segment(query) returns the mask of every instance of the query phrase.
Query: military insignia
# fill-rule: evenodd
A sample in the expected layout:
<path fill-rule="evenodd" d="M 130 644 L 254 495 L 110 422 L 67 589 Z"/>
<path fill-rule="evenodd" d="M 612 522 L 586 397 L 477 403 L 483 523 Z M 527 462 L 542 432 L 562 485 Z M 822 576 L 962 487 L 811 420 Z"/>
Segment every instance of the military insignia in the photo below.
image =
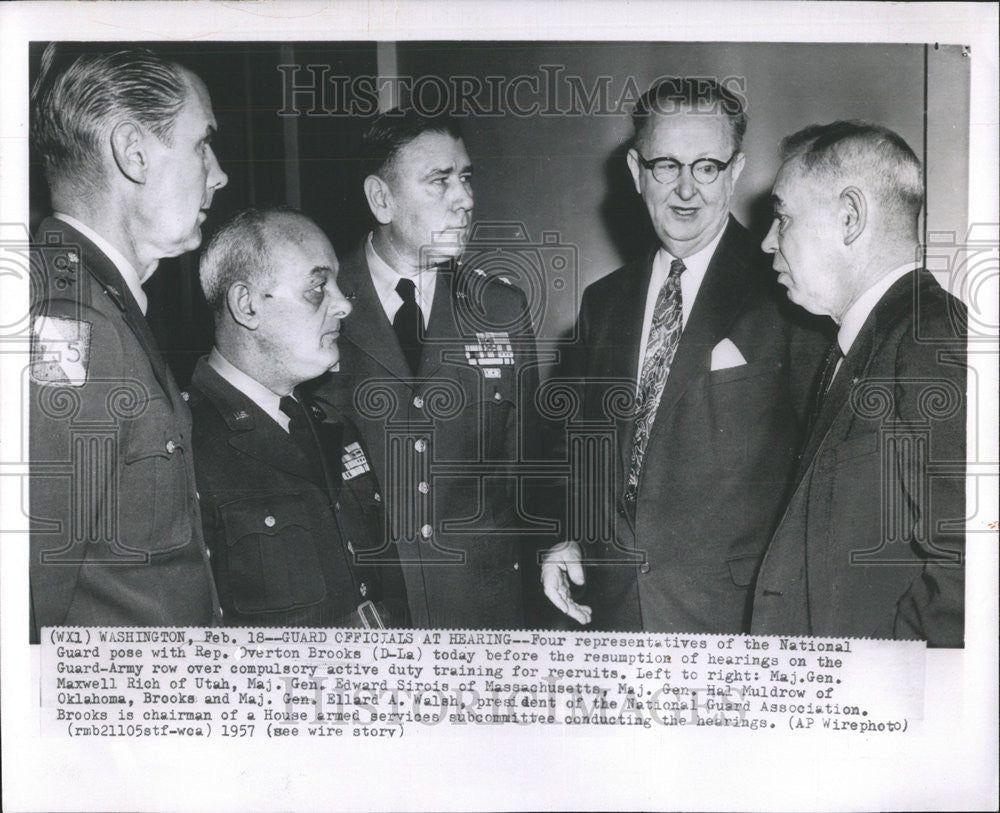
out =
<path fill-rule="evenodd" d="M 358 442 L 353 442 L 344 447 L 344 453 L 342 457 L 343 471 L 342 477 L 345 481 L 350 480 L 365 473 L 370 471 L 370 466 L 362 449 Z"/>
<path fill-rule="evenodd" d="M 244 421 L 250 418 L 249 413 L 245 410 L 240 409 L 232 414 L 232 419 L 237 422 Z"/>
<path fill-rule="evenodd" d="M 465 354 L 469 365 L 482 367 L 497 368 L 498 366 L 514 364 L 514 356 L 508 332 L 476 332 L 477 343 L 465 345 Z M 484 373 L 487 377 L 498 377 L 499 372 L 495 375 Z"/>
<path fill-rule="evenodd" d="M 31 380 L 36 384 L 80 387 L 86 384 L 88 375 L 91 328 L 90 322 L 57 317 L 37 316 L 32 327 L 32 346 L 30 370 Z"/>
<path fill-rule="evenodd" d="M 483 371 L 484 378 L 491 379 L 497 379 L 501 378 L 501 370 L 498 368 L 484 368 Z"/>

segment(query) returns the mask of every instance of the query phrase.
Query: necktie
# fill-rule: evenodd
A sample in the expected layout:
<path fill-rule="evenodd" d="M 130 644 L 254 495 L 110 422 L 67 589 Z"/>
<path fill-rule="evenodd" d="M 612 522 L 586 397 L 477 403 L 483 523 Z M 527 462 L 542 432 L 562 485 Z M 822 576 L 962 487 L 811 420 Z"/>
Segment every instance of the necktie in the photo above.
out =
<path fill-rule="evenodd" d="M 686 266 L 681 259 L 674 259 L 671 264 L 669 274 L 660 291 L 655 303 L 648 341 L 639 383 L 631 462 L 624 494 L 625 500 L 630 503 L 635 502 L 643 459 L 655 416 L 672 362 L 676 352 L 682 330 L 682 301 L 680 277 Z"/>
<path fill-rule="evenodd" d="M 810 406 L 806 436 L 810 433 L 818 418 L 826 395 L 829 390 L 835 376 L 839 362 L 845 357 L 838 341 L 834 340 L 828 348 L 824 357 L 821 375 Z"/>
<path fill-rule="evenodd" d="M 393 321 L 393 327 L 399 341 L 400 346 L 412 372 L 416 374 L 418 369 L 421 355 L 421 344 L 420 335 L 422 324 L 422 316 L 415 299 L 415 286 L 413 281 L 403 277 L 398 283 L 395 290 L 404 302 L 397 311 Z"/>
<path fill-rule="evenodd" d="M 289 394 L 280 399 L 279 408 L 289 419 L 289 430 L 292 440 L 296 443 L 306 456 L 314 476 L 318 475 L 323 478 L 323 466 L 316 437 L 313 432 L 312 423 L 308 407 Z"/>

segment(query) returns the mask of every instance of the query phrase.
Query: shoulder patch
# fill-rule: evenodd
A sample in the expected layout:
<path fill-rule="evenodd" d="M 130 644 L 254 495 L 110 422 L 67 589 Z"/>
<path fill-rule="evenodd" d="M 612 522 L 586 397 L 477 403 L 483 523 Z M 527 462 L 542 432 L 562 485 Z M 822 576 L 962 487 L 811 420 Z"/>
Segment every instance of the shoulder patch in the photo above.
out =
<path fill-rule="evenodd" d="M 81 387 L 86 384 L 88 375 L 91 334 L 91 322 L 50 316 L 37 316 L 32 326 L 32 338 L 30 372 L 31 380 L 36 384 Z"/>

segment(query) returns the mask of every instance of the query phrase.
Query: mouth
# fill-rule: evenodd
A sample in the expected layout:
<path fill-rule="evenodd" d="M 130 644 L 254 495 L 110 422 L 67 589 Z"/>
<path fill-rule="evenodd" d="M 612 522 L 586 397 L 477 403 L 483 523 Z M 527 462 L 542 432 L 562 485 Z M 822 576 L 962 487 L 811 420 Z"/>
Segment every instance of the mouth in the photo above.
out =
<path fill-rule="evenodd" d="M 684 207 L 671 205 L 670 208 L 674 215 L 676 217 L 680 219 L 693 219 L 701 209 L 698 207 Z"/>

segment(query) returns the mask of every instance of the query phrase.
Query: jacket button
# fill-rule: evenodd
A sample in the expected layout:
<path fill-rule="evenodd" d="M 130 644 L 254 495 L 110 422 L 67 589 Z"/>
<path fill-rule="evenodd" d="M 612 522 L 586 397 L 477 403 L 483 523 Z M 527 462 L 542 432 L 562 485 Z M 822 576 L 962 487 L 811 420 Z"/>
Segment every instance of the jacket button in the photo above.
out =
<path fill-rule="evenodd" d="M 412 405 L 417 409 L 422 409 L 424 405 L 424 399 L 418 395 L 413 398 Z"/>
<path fill-rule="evenodd" d="M 348 552 L 353 555 L 355 552 L 352 542 L 350 539 L 348 539 L 346 545 Z"/>
<path fill-rule="evenodd" d="M 640 565 L 639 569 L 642 574 L 647 574 L 651 570 L 650 566 L 648 562 L 644 562 Z"/>
<path fill-rule="evenodd" d="M 421 527 L 420 532 L 421 536 L 426 539 L 431 537 L 433 533 L 433 529 L 431 525 L 426 524 Z"/>
<path fill-rule="evenodd" d="M 499 391 L 495 391 L 494 395 L 494 399 L 498 401 L 502 400 L 502 396 L 500 392 Z"/>
<path fill-rule="evenodd" d="M 519 562 L 515 562 L 513 565 L 513 570 L 518 571 L 519 569 Z"/>
<path fill-rule="evenodd" d="M 423 439 L 417 439 L 414 444 L 414 448 L 417 453 L 425 453 L 427 446 L 427 442 Z"/>
<path fill-rule="evenodd" d="M 361 597 L 365 597 L 368 592 L 368 587 L 366 583 L 362 582 L 359 587 L 359 592 Z"/>
<path fill-rule="evenodd" d="M 381 496 L 377 491 L 373 496 L 373 500 L 376 502 L 381 502 Z"/>
<path fill-rule="evenodd" d="M 176 445 L 173 440 L 167 440 L 165 447 L 168 454 L 173 454 L 176 449 Z"/>
<path fill-rule="evenodd" d="M 264 522 L 265 526 L 269 527 L 274 527 L 276 523 L 275 517 L 271 515 L 265 516 Z"/>
<path fill-rule="evenodd" d="M 188 392 L 187 391 L 183 391 L 180 393 L 182 398 L 185 402 L 189 401 L 190 396 Z"/>
<path fill-rule="evenodd" d="M 341 509 L 341 504 L 337 500 L 334 504 L 334 511 L 339 512 Z"/>
<path fill-rule="evenodd" d="M 422 480 L 417 486 L 417 490 L 422 494 L 426 494 L 429 493 L 430 487 L 428 483 Z"/>
<path fill-rule="evenodd" d="M 206 560 L 210 560 L 211 558 L 211 551 L 209 548 L 205 548 L 205 556 Z"/>

